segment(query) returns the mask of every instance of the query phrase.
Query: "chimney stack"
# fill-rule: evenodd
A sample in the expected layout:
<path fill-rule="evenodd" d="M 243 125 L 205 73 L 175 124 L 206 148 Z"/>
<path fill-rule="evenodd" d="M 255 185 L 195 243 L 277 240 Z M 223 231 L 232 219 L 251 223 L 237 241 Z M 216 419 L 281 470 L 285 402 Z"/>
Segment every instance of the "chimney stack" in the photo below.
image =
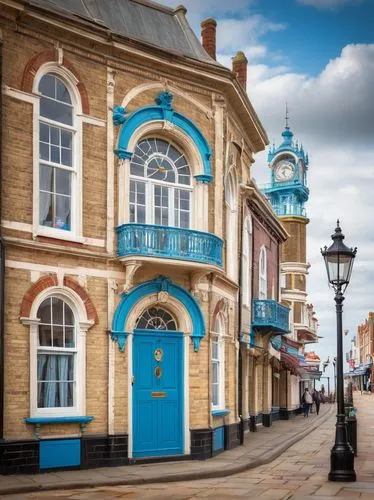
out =
<path fill-rule="evenodd" d="M 209 18 L 201 22 L 201 29 L 202 43 L 203 47 L 210 57 L 216 60 L 216 29 L 217 23 L 213 18 Z"/>
<path fill-rule="evenodd" d="M 235 57 L 232 58 L 233 63 L 232 64 L 232 68 L 233 72 L 237 75 L 238 79 L 245 91 L 246 91 L 247 81 L 247 69 L 248 61 L 245 55 L 242 51 L 238 51 Z"/>

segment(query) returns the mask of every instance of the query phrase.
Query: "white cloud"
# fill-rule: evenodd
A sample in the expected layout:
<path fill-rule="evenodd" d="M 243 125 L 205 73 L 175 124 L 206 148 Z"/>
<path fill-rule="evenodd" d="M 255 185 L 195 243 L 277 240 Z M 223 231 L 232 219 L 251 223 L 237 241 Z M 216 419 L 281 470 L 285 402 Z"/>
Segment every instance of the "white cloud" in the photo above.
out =
<path fill-rule="evenodd" d="M 239 50 L 244 52 L 250 62 L 266 57 L 275 58 L 279 60 L 282 56 L 281 54 L 268 54 L 267 47 L 259 41 L 266 33 L 282 30 L 286 28 L 284 24 L 271 21 L 261 14 L 251 14 L 250 8 L 253 1 L 249 0 L 236 0 L 228 3 L 222 0 L 186 0 L 183 3 L 187 9 L 187 18 L 194 29 L 196 34 L 200 35 L 201 30 L 200 25 L 201 21 L 207 17 L 214 17 L 217 21 L 217 52 L 220 56 L 220 62 L 231 69 L 231 57 Z M 177 3 L 175 0 L 167 0 L 162 3 L 176 8 Z M 241 17 L 237 17 L 240 11 Z"/>
<path fill-rule="evenodd" d="M 349 3 L 353 3 L 355 2 L 357 3 L 363 1 L 361 0 L 297 0 L 299 4 L 300 3 L 309 6 L 311 6 L 322 9 L 332 9 L 334 8 L 343 6 Z"/>
<path fill-rule="evenodd" d="M 238 50 L 243 50 L 247 46 L 257 45 L 259 39 L 268 32 L 277 31 L 285 29 L 285 25 L 280 23 L 275 23 L 270 21 L 261 15 L 249 15 L 242 19 L 222 19 L 218 21 L 217 32 L 217 47 L 220 52 L 235 52 Z"/>
<path fill-rule="evenodd" d="M 291 126 L 297 138 L 301 139 L 310 155 L 311 162 L 309 172 L 310 199 L 306 205 L 310 221 L 308 228 L 308 260 L 312 263 L 307 282 L 309 301 L 313 303 L 320 322 L 320 334 L 324 337 L 319 345 L 311 345 L 307 349 L 317 351 L 322 359 L 334 357 L 336 352 L 336 329 L 333 293 L 328 287 L 326 273 L 319 248 L 331 243 L 330 237 L 335 227 L 336 219 L 340 218 L 347 245 L 358 246 L 358 252 L 344 306 L 344 328 L 350 331 L 349 336 L 344 338 L 347 347 L 350 338 L 355 335 L 357 325 L 365 320 L 369 311 L 374 309 L 374 294 L 371 290 L 374 273 L 372 269 L 374 238 L 373 222 L 374 200 L 371 187 L 374 183 L 374 52 L 374 44 L 349 45 L 343 48 L 339 57 L 327 62 L 325 68 L 317 77 L 291 72 L 283 53 L 270 53 L 262 37 L 271 31 L 285 29 L 284 25 L 271 21 L 265 17 L 251 14 L 252 1 L 236 0 L 228 4 L 222 0 L 184 0 L 188 11 L 187 16 L 199 37 L 201 20 L 208 16 L 217 18 L 218 59 L 223 64 L 231 68 L 231 59 L 238 50 L 243 50 L 249 59 L 247 92 L 253 105 L 267 131 L 269 138 L 278 144 L 284 123 L 285 101 L 290 106 Z M 268 183 L 270 174 L 266 161 L 266 153 L 258 155 L 252 171 L 258 183 Z M 297 0 L 301 3 L 318 8 L 336 8 L 361 0 Z M 163 3 L 175 7 L 179 0 L 163 0 Z M 325 373 L 332 375 L 331 365 Z M 241 19 L 236 18 L 239 12 L 243 14 Z"/>
<path fill-rule="evenodd" d="M 343 325 L 351 332 L 345 339 L 346 344 L 356 332 L 357 325 L 365 320 L 369 311 L 374 309 L 374 295 L 371 284 L 374 278 L 374 271 L 372 267 L 374 238 L 373 224 L 374 200 L 371 187 L 374 183 L 374 71 L 374 44 L 344 46 L 339 57 L 329 62 L 319 76 L 314 78 L 301 74 L 289 73 L 281 70 L 274 76 L 271 68 L 254 65 L 248 68 L 248 94 L 266 129 L 270 138 L 280 142 L 280 133 L 284 125 L 284 105 L 287 100 L 291 113 L 291 126 L 296 138 L 302 139 L 305 147 L 309 152 L 311 162 L 308 175 L 310 192 L 310 199 L 307 204 L 307 211 L 310 222 L 308 226 L 308 259 L 311 263 L 307 285 L 309 294 L 308 298 L 314 305 L 320 324 L 320 334 L 324 337 L 318 346 L 312 346 L 324 360 L 329 353 L 333 358 L 336 347 L 336 329 L 333 293 L 328 287 L 326 273 L 319 249 L 325 245 L 330 245 L 337 218 L 340 218 L 347 245 L 359 247 L 344 305 Z M 260 153 L 254 165 L 253 174 L 259 184 L 269 181 L 269 170 L 266 163 L 266 153 Z"/>

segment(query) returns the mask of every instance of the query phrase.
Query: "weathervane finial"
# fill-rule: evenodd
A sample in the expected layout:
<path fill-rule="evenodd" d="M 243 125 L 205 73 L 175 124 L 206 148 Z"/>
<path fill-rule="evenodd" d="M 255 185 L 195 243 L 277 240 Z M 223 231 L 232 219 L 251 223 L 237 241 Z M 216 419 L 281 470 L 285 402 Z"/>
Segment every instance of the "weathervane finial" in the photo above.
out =
<path fill-rule="evenodd" d="M 289 129 L 289 115 L 288 104 L 286 100 L 286 114 L 285 118 L 286 124 L 286 129 Z"/>

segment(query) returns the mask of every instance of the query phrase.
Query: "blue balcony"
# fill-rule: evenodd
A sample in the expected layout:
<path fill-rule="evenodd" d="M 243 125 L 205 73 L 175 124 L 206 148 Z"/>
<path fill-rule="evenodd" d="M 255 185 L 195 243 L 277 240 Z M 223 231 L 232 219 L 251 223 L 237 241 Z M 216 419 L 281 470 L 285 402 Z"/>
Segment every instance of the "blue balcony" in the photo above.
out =
<path fill-rule="evenodd" d="M 289 333 L 289 308 L 285 307 L 274 300 L 253 300 L 253 312 L 252 327 L 261 328 L 281 333 Z"/>
<path fill-rule="evenodd" d="M 222 248 L 223 242 L 220 238 L 213 234 L 194 230 L 157 225 L 131 223 L 121 225 L 116 228 L 118 241 L 117 254 L 119 258 L 131 256 L 142 256 L 175 259 L 222 267 Z"/>

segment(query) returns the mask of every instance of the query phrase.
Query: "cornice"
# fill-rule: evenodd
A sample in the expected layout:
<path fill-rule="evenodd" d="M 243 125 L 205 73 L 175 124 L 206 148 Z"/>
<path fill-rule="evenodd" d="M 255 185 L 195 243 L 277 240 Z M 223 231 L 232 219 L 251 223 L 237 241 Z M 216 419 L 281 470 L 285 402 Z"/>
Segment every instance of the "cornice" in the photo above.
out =
<path fill-rule="evenodd" d="M 110 254 L 103 252 L 96 252 L 82 248 L 77 248 L 71 245 L 64 246 L 60 244 L 52 244 L 45 242 L 40 242 L 32 240 L 8 236 L 5 236 L 4 239 L 7 246 L 11 246 L 23 248 L 30 250 L 40 250 L 51 253 L 68 255 L 69 256 L 77 256 L 84 257 L 106 261 L 112 260 L 117 261 L 115 254 Z"/>
<path fill-rule="evenodd" d="M 296 216 L 287 215 L 283 216 L 279 216 L 280 220 L 283 222 L 296 222 L 301 223 L 306 225 L 308 224 L 310 220 L 306 217 L 300 216 Z"/>

